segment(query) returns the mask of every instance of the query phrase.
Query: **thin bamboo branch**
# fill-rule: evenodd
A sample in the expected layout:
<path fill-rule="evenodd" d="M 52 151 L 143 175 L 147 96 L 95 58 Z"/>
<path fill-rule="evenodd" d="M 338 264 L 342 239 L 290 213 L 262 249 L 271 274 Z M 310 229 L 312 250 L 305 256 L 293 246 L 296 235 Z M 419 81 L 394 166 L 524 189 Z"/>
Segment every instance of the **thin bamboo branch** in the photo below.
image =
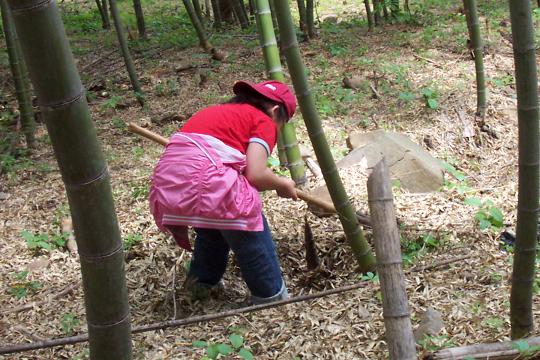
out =
<path fill-rule="evenodd" d="M 58 293 L 51 296 L 46 299 L 41 301 L 37 301 L 17 307 L 0 312 L 0 314 L 5 315 L 13 313 L 17 313 L 39 307 L 50 303 L 54 300 L 62 297 L 72 292 L 80 286 L 80 283 L 76 283 L 67 287 L 63 290 Z"/>

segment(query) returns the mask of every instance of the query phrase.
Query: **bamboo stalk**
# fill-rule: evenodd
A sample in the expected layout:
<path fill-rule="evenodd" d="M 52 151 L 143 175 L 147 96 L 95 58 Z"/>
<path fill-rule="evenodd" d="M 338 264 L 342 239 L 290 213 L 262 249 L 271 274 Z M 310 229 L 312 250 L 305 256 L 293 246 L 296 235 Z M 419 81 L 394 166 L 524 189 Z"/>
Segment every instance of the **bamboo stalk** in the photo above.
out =
<path fill-rule="evenodd" d="M 364 0 L 364 3 L 366 11 L 366 15 L 368 23 L 368 27 L 370 30 L 373 29 L 374 25 L 373 13 L 371 10 L 370 4 L 369 0 Z"/>
<path fill-rule="evenodd" d="M 360 271 L 370 271 L 375 265 L 375 260 L 367 243 L 357 219 L 354 208 L 349 201 L 325 136 L 308 83 L 304 65 L 301 58 L 290 9 L 287 1 L 280 0 L 275 3 L 276 13 L 278 20 L 284 50 L 293 83 L 300 107 L 316 157 L 321 167 L 326 184 L 333 202 L 338 212 L 345 233 L 359 266 Z"/>
<path fill-rule="evenodd" d="M 306 17 L 307 33 L 308 37 L 312 39 L 315 38 L 316 34 L 315 27 L 314 15 L 315 9 L 314 0 L 306 0 Z"/>
<path fill-rule="evenodd" d="M 249 22 L 246 15 L 244 6 L 243 1 L 244 0 L 229 0 L 232 1 L 233 9 L 233 10 L 240 23 L 242 29 L 247 29 L 249 26 Z"/>
<path fill-rule="evenodd" d="M 220 29 L 221 27 L 221 19 L 220 8 L 218 2 L 218 0 L 211 0 L 213 15 L 214 19 L 214 23 L 213 25 L 215 29 Z"/>
<path fill-rule="evenodd" d="M 381 15 L 381 0 L 372 0 L 373 2 L 373 6 L 374 22 L 375 26 L 378 26 L 383 24 L 383 21 Z"/>
<path fill-rule="evenodd" d="M 20 37 L 22 50 L 47 128 L 65 186 L 73 221 L 75 235 L 78 247 L 85 298 L 86 315 L 90 341 L 90 359 L 131 359 L 130 317 L 124 271 L 124 258 L 121 240 L 106 163 L 97 138 L 86 100 L 85 94 L 65 32 L 57 4 L 53 1 L 31 0 L 9 0 L 17 33 Z"/>
<path fill-rule="evenodd" d="M 194 11 L 198 18 L 201 25 L 204 24 L 204 21 L 202 13 L 201 6 L 199 0 L 192 0 Z"/>
<path fill-rule="evenodd" d="M 8 6 L 6 0 L 0 0 L 1 12 L 7 51 L 17 99 L 19 107 L 19 111 L 22 129 L 26 139 L 27 146 L 30 150 L 35 147 L 35 131 L 36 125 L 34 120 L 34 116 L 31 97 L 30 84 L 28 77 L 27 68 L 22 55 L 18 36 L 13 24 L 13 20 Z"/>
<path fill-rule="evenodd" d="M 511 337 L 514 339 L 526 336 L 533 331 L 534 327 L 532 306 L 533 300 L 533 287 L 535 276 L 535 260 L 536 256 L 539 195 L 539 119 L 537 70 L 535 48 L 535 33 L 533 28 L 531 2 L 527 0 L 514 0 L 509 2 L 514 53 L 519 134 L 518 145 L 518 164 L 519 168 L 516 236 L 514 255 L 510 303 Z"/>
<path fill-rule="evenodd" d="M 199 19 L 195 12 L 192 2 L 189 0 L 182 0 L 187 13 L 197 34 L 201 48 L 205 51 L 210 52 L 213 48 L 208 39 L 202 25 L 199 21 Z"/>
<path fill-rule="evenodd" d="M 271 79 L 283 82 L 285 78 L 283 74 L 280 58 L 271 18 L 271 11 L 268 0 L 256 0 L 257 16 L 260 29 L 260 39 L 268 75 Z M 304 184 L 307 180 L 305 169 L 298 144 L 295 128 L 293 124 L 289 122 L 282 127 L 280 134 L 281 142 L 286 155 L 286 162 L 291 174 L 291 176 L 297 185 Z M 280 145 L 278 142 L 278 153 Z"/>
<path fill-rule="evenodd" d="M 406 290 L 405 279 L 403 272 L 399 232 L 397 226 L 389 171 L 384 158 L 374 167 L 368 179 L 368 194 L 370 213 L 372 217 L 372 222 L 378 273 L 381 285 L 383 314 L 386 331 L 386 340 L 389 351 L 389 359 L 402 360 L 411 360 L 416 359 L 415 343 L 412 328 Z"/>
<path fill-rule="evenodd" d="M 136 17 L 137 26 L 140 38 L 146 38 L 146 29 L 144 15 L 141 3 L 141 0 L 133 0 L 133 4 Z"/>
<path fill-rule="evenodd" d="M 136 97 L 140 105 L 144 107 L 144 94 L 142 91 L 136 72 L 131 56 L 125 35 L 122 27 L 120 15 L 116 4 L 116 0 L 108 0 L 110 7 L 117 36 L 120 47 L 121 52 L 123 56 L 124 61 L 130 80 L 132 86 Z"/>
<path fill-rule="evenodd" d="M 483 119 L 485 117 L 486 105 L 486 95 L 487 91 L 486 89 L 483 56 L 483 47 L 477 11 L 477 5 L 476 0 L 463 0 L 467 23 L 468 23 L 469 35 L 475 58 L 475 65 L 477 88 L 477 110 L 476 115 Z"/>
<path fill-rule="evenodd" d="M 515 347 L 515 341 L 506 341 L 503 342 L 480 344 L 444 349 L 431 353 L 426 354 L 423 358 L 425 360 L 463 360 L 469 358 L 477 360 L 511 360 L 525 358 L 530 358 L 528 357 L 521 357 L 522 353 Z M 533 338 L 523 339 L 531 350 L 540 346 L 540 337 L 531 337 Z M 538 350 L 537 351 L 533 351 L 527 356 L 531 356 L 538 354 Z M 530 357 L 531 359 L 536 357 Z"/>
<path fill-rule="evenodd" d="M 299 27 L 304 36 L 307 36 L 307 26 L 306 13 L 306 9 L 305 0 L 297 0 L 298 11 L 299 15 Z"/>
<path fill-rule="evenodd" d="M 323 291 L 317 293 L 298 296 L 284 300 L 268 303 L 244 307 L 213 314 L 209 314 L 191 317 L 183 319 L 177 319 L 133 327 L 132 332 L 133 334 L 184 326 L 197 323 L 202 323 L 216 320 L 251 312 L 255 312 L 271 308 L 274 308 L 294 303 L 303 302 L 358 289 L 366 286 L 366 282 L 359 283 Z M 60 346 L 88 341 L 88 334 L 82 334 L 76 336 L 53 339 L 48 339 L 43 341 L 26 344 L 17 344 L 5 346 L 0 348 L 0 355 Z"/>

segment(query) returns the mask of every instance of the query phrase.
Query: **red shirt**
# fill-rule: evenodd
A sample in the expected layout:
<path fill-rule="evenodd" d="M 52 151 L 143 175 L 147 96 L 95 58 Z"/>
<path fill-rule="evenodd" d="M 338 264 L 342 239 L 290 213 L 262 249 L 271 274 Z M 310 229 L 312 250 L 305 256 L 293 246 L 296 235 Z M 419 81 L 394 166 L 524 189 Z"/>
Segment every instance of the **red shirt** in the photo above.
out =
<path fill-rule="evenodd" d="M 277 127 L 273 120 L 265 113 L 249 104 L 222 104 L 208 107 L 194 114 L 184 125 L 180 130 L 182 132 L 204 134 L 212 136 L 220 140 L 227 145 L 239 150 L 241 153 L 246 154 L 247 148 L 250 143 L 255 142 L 264 146 L 269 156 L 272 151 L 277 141 Z"/>

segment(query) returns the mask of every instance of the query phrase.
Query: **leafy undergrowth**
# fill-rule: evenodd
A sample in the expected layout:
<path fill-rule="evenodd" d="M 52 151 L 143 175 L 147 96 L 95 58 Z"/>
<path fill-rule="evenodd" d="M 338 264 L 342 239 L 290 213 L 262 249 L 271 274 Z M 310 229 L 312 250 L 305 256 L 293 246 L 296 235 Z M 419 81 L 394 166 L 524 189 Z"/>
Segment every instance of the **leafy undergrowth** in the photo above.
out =
<path fill-rule="evenodd" d="M 447 177 L 442 189 L 432 194 L 412 194 L 394 183 L 397 213 L 401 223 L 402 250 L 413 323 L 416 327 L 424 310 L 429 306 L 443 314 L 444 330 L 419 342 L 423 352 L 445 347 L 506 339 L 509 333 L 509 282 L 513 248 L 499 246 L 498 233 L 515 223 L 517 137 L 512 53 L 506 1 L 480 1 L 481 22 L 486 39 L 489 104 L 486 121 L 493 133 L 481 132 L 474 122 L 475 100 L 474 65 L 467 50 L 464 17 L 457 6 L 441 0 L 427 0 L 411 4 L 412 14 L 403 14 L 391 23 L 368 32 L 361 1 L 322 1 L 317 11 L 321 19 L 336 13 L 338 19 L 319 22 L 319 38 L 300 45 L 320 117 L 336 160 L 347 154 L 345 139 L 349 133 L 383 129 L 402 132 L 446 163 Z M 138 107 L 116 46 L 115 33 L 102 30 L 92 2 L 63 2 L 63 16 L 110 171 L 119 223 L 123 234 L 132 322 L 137 325 L 242 307 L 247 293 L 233 261 L 225 278 L 225 290 L 207 303 L 190 303 L 181 289 L 190 255 L 179 250 L 171 240 L 157 230 L 148 211 L 146 199 L 151 171 L 162 150 L 160 146 L 127 133 L 127 123 L 133 121 L 167 137 L 201 107 L 228 99 L 236 79 L 263 80 L 264 66 L 254 26 L 244 31 L 233 28 L 211 33 L 210 41 L 228 54 L 225 62 L 216 62 L 196 47 L 197 41 L 178 0 L 144 1 L 149 39 L 138 39 L 129 0 L 119 2 L 131 39 L 130 44 L 147 101 L 145 108 Z M 337 219 L 314 217 L 303 203 L 277 199 L 274 194 L 264 194 L 265 211 L 273 230 L 289 291 L 294 295 L 365 281 L 366 288 L 319 300 L 193 326 L 134 335 L 134 354 L 141 359 L 220 357 L 270 359 L 352 358 L 387 359 L 378 275 L 359 275 Z M 30 154 L 21 148 L 9 153 L 16 106 L 4 52 L 0 55 L 3 90 L 0 142 L 0 217 L 3 221 L 0 230 L 0 309 L 0 333 L 4 344 L 83 333 L 86 329 L 82 289 L 76 288 L 58 299 L 24 311 L 9 311 L 32 301 L 40 301 L 80 282 L 80 268 L 77 257 L 66 248 L 72 230 L 65 225 L 70 213 L 45 125 L 38 125 L 38 149 Z M 303 217 L 307 212 L 323 266 L 316 272 L 306 271 L 303 246 Z M 84 345 L 22 353 L 10 358 L 89 358 Z M 360 208 L 366 208 L 363 174 L 353 169 L 342 174 L 354 203 Z M 435 270 L 412 271 L 451 258 L 464 258 L 459 262 Z M 300 114 L 295 119 L 301 144 L 311 148 Z M 343 77 L 361 79 L 355 89 L 343 88 Z M 535 321 L 540 309 L 535 301 Z"/>

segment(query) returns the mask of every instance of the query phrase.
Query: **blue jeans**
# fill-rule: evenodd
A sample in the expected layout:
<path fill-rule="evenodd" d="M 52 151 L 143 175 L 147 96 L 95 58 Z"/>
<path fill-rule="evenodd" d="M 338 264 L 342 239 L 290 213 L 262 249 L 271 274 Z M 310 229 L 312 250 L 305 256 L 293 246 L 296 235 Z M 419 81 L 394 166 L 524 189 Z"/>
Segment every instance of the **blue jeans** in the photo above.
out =
<path fill-rule="evenodd" d="M 229 250 L 232 250 L 235 256 L 243 277 L 252 295 L 252 302 L 257 303 L 263 303 L 288 298 L 287 292 L 281 271 L 275 245 L 266 219 L 263 214 L 264 229 L 260 232 L 243 231 L 196 228 L 195 246 L 188 277 L 195 280 L 199 283 L 210 287 L 218 284 L 227 268 Z"/>

